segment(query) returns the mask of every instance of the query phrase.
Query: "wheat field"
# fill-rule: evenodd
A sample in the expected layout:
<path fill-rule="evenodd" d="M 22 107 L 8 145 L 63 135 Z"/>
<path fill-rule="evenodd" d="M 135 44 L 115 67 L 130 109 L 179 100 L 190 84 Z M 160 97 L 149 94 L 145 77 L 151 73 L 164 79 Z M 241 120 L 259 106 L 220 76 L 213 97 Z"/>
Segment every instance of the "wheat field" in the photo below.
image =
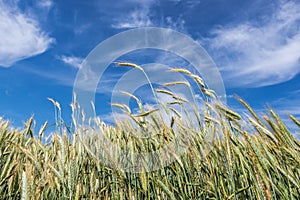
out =
<path fill-rule="evenodd" d="M 117 122 L 112 126 L 105 124 L 98 118 L 92 120 L 97 129 L 81 126 L 77 119 L 85 116 L 78 113 L 79 105 L 74 101 L 71 106 L 73 110 L 72 121 L 72 126 L 65 125 L 60 116 L 60 108 L 58 103 L 52 100 L 55 106 L 57 127 L 56 132 L 49 136 L 45 134 L 47 123 L 37 132 L 33 132 L 33 125 L 34 119 L 30 118 L 22 130 L 10 128 L 9 121 L 0 118 L 0 199 L 141 199 L 289 199 L 300 199 L 300 142 L 293 133 L 274 111 L 270 109 L 262 115 L 257 115 L 243 99 L 237 99 L 248 111 L 247 116 L 234 111 L 216 100 L 207 101 L 203 111 L 194 110 L 195 120 L 191 123 L 186 123 L 181 117 L 181 113 L 172 108 L 172 104 L 181 104 L 185 101 L 168 91 L 152 89 L 167 95 L 173 95 L 175 101 L 162 106 L 171 118 L 170 123 L 165 123 L 158 109 L 146 110 L 133 94 L 124 93 L 135 99 L 140 107 L 140 114 L 133 114 L 130 109 L 124 105 L 115 104 L 129 116 L 130 120 Z M 159 149 L 178 138 L 185 138 L 190 145 L 182 155 L 174 155 L 173 162 L 158 169 L 145 171 L 134 172 L 123 170 L 104 164 L 98 153 L 103 151 L 103 146 L 97 145 L 97 136 L 99 132 L 121 148 L 126 149 L 130 152 L 151 152 Z M 184 73 L 194 79 L 205 97 L 214 99 L 215 95 L 213 91 L 207 89 L 201 78 L 187 71 L 173 68 L 173 73 Z M 145 139 L 132 136 L 143 134 L 145 129 L 154 137 Z M 294 116 L 290 116 L 290 120 L 300 128 L 300 123 Z M 214 135 L 212 144 L 207 135 Z M 163 155 L 158 162 L 164 162 Z M 172 84 L 183 84 L 180 82 Z M 122 65 L 131 65 L 127 63 Z"/>

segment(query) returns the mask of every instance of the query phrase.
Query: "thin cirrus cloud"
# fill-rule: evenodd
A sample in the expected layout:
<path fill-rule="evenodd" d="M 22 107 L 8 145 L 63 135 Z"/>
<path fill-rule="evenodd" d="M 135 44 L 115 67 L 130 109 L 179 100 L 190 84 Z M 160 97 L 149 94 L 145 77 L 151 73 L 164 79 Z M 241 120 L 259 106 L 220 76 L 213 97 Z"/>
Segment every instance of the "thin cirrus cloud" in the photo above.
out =
<path fill-rule="evenodd" d="M 40 6 L 40 7 L 49 9 L 50 8 L 53 6 L 53 2 L 50 0 L 42 0 L 38 1 L 38 6 Z"/>
<path fill-rule="evenodd" d="M 300 107 L 299 102 L 300 94 L 300 90 L 297 90 L 289 92 L 287 96 L 276 100 L 277 101 L 272 102 L 271 105 L 273 107 L 277 110 L 286 115 L 288 115 L 292 114 L 299 118 L 300 114 Z"/>
<path fill-rule="evenodd" d="M 143 27 L 156 26 L 158 25 L 157 22 L 154 22 L 150 14 L 154 11 L 153 7 L 157 5 L 158 2 L 154 0 L 136 1 L 138 0 L 128 0 L 128 3 L 135 3 L 136 7 L 130 11 L 125 13 L 125 15 L 122 14 L 118 16 L 114 19 L 115 23 L 112 24 L 112 28 L 117 29 L 126 29 Z M 178 30 L 185 31 L 185 21 L 180 15 L 176 18 L 169 16 L 165 16 L 163 22 L 164 26 Z M 199 0 L 198 2 L 193 0 L 189 1 L 184 1 L 183 3 L 190 8 L 194 7 L 195 5 L 199 4 Z M 181 0 L 177 0 L 176 1 L 172 1 L 170 2 L 176 4 L 181 3 Z"/>
<path fill-rule="evenodd" d="M 62 55 L 63 56 L 59 56 L 58 59 L 60 60 L 64 63 L 75 68 L 79 68 L 78 69 L 82 67 L 82 63 L 84 59 L 79 57 L 74 56 L 70 56 Z"/>
<path fill-rule="evenodd" d="M 33 18 L 29 16 L 24 13 L 18 8 L 16 4 L 10 5 L 0 2 L 0 61 L 0 66 L 5 67 L 9 67 L 16 62 L 26 58 L 34 56 L 45 52 L 54 41 L 54 39 L 48 36 L 39 26 L 38 22 Z"/>
<path fill-rule="evenodd" d="M 144 27 L 153 25 L 153 23 L 150 18 L 150 10 L 153 5 L 154 5 L 155 1 L 156 0 L 148 0 L 142 1 L 132 0 L 128 0 L 128 4 L 134 3 L 138 5 L 139 6 L 133 9 L 129 12 L 125 12 L 124 15 L 121 15 L 114 19 L 117 22 L 112 24 L 112 28 L 117 29 L 136 28 L 140 27 Z"/>
<path fill-rule="evenodd" d="M 148 15 L 148 10 L 145 9 L 144 12 L 142 12 L 139 10 L 132 11 L 129 15 L 124 21 L 118 20 L 118 22 L 117 23 L 112 25 L 113 28 L 118 29 L 134 28 L 141 27 L 151 26 L 152 24 L 152 23 Z"/>
<path fill-rule="evenodd" d="M 265 17 L 265 21 L 259 24 L 248 21 L 234 26 L 224 27 L 220 27 L 212 31 L 213 37 L 203 40 L 212 52 L 214 58 L 224 74 L 225 80 L 230 85 L 236 87 L 259 87 L 281 83 L 290 80 L 300 72 L 300 3 L 289 1 L 280 1 L 273 15 Z"/>

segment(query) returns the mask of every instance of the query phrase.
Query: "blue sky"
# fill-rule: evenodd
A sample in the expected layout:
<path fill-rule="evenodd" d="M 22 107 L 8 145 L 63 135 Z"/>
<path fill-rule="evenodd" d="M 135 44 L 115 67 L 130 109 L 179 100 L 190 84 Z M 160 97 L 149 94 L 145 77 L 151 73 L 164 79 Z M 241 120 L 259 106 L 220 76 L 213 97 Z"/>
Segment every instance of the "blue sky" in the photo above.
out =
<path fill-rule="evenodd" d="M 53 105 L 46 98 L 51 97 L 60 103 L 64 120 L 70 122 L 73 86 L 77 73 L 85 57 L 101 42 L 114 35 L 133 28 L 144 27 L 159 27 L 170 28 L 188 35 L 204 47 L 216 64 L 222 76 L 226 90 L 228 105 L 241 112 L 245 111 L 236 102 L 234 95 L 240 96 L 249 102 L 259 113 L 270 106 L 280 113 L 283 118 L 287 119 L 288 114 L 293 114 L 300 118 L 300 0 L 247 0 L 243 1 L 237 0 L 125 0 L 116 1 L 92 0 L 87 1 L 71 0 L 58 1 L 50 0 L 2 0 L 0 6 L 0 116 L 11 120 L 14 126 L 19 126 L 33 114 L 37 122 L 37 128 L 46 120 L 54 124 L 54 112 Z M 110 102 L 109 93 L 113 86 L 111 81 L 126 71 L 111 69 L 105 79 L 108 83 L 96 97 L 96 103 L 97 111 L 105 118 L 110 112 L 108 108 Z M 147 55 L 144 51 L 142 55 L 127 55 L 129 60 L 141 64 L 147 61 Z M 176 59 L 170 63 L 176 64 Z"/>

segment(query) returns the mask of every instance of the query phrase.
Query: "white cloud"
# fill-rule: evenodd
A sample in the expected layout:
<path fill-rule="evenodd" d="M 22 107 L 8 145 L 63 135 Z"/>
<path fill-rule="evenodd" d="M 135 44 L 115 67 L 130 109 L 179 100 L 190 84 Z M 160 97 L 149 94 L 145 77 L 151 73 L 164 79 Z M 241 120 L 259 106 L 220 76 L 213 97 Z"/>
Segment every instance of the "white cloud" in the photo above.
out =
<path fill-rule="evenodd" d="M 78 35 L 79 35 L 87 31 L 91 26 L 91 24 L 88 24 L 84 23 L 86 24 L 75 26 L 74 25 L 74 29 L 73 29 L 75 34 Z"/>
<path fill-rule="evenodd" d="M 39 0 L 38 2 L 38 6 L 40 6 L 40 7 L 49 9 L 53 6 L 53 2 L 50 0 Z"/>
<path fill-rule="evenodd" d="M 234 26 L 217 28 L 212 33 L 214 37 L 204 40 L 212 52 L 212 54 L 223 72 L 227 81 L 228 85 L 235 86 L 242 86 L 257 87 L 276 84 L 287 81 L 291 79 L 300 72 L 300 3 L 289 1 L 281 1 L 278 6 L 273 15 L 266 17 L 265 22 L 247 22 Z"/>
<path fill-rule="evenodd" d="M 128 13 L 127 12 L 123 12 L 126 14 L 120 16 L 116 19 L 116 23 L 112 25 L 113 28 L 118 29 L 134 28 L 141 27 L 145 27 L 153 25 L 153 24 L 150 18 L 150 9 L 152 5 L 153 5 L 155 1 L 154 0 L 150 0 L 140 1 L 131 0 L 131 3 L 133 3 L 137 4 L 137 7 Z"/>
<path fill-rule="evenodd" d="M 290 114 L 300 117 L 300 107 L 299 102 L 300 94 L 300 90 L 296 90 L 296 91 L 289 92 L 287 96 L 276 100 L 271 103 L 271 106 L 275 108 L 278 112 L 279 111 L 284 114 Z"/>
<path fill-rule="evenodd" d="M 152 14 L 158 11 L 154 8 L 158 4 L 158 0 L 142 0 L 144 1 L 136 0 L 126 0 L 127 7 L 126 11 L 119 15 L 114 19 L 112 19 L 116 22 L 112 24 L 112 28 L 119 29 L 126 29 L 142 27 L 157 26 L 161 26 L 174 29 L 180 31 L 186 32 L 185 25 L 186 21 L 183 19 L 182 15 L 170 16 L 164 16 L 160 22 L 153 20 L 155 14 Z M 171 3 L 176 4 L 183 3 L 183 6 L 189 9 L 193 8 L 201 2 L 194 0 L 183 1 L 181 0 L 171 0 Z"/>
<path fill-rule="evenodd" d="M 127 18 L 123 21 L 119 21 L 118 23 L 112 25 L 113 28 L 120 29 L 130 28 L 145 27 L 153 25 L 148 15 L 148 12 L 141 12 L 140 10 L 136 10 L 132 12 L 131 12 Z"/>
<path fill-rule="evenodd" d="M 72 56 L 67 56 L 63 55 L 59 57 L 58 58 L 58 59 L 65 63 L 66 64 L 67 64 L 73 67 L 77 68 L 81 68 L 82 64 L 82 63 L 84 59 L 78 57 Z"/>
<path fill-rule="evenodd" d="M 8 5 L 2 2 L 0 2 L 0 60 L 0 66 L 7 67 L 20 60 L 40 54 L 44 52 L 49 48 L 50 44 L 54 42 L 54 39 L 49 37 L 46 33 L 42 31 L 38 24 L 36 20 L 21 12 L 16 5 Z"/>
<path fill-rule="evenodd" d="M 171 17 L 169 16 L 165 18 L 167 26 L 170 28 L 180 31 L 186 31 L 185 28 L 185 23 L 186 23 L 184 19 L 181 18 L 183 17 L 179 17 L 175 20 Z"/>
<path fill-rule="evenodd" d="M 182 1 L 183 0 L 168 0 L 170 1 L 177 4 L 178 3 Z"/>
<path fill-rule="evenodd" d="M 193 8 L 202 2 L 198 0 L 168 0 L 171 2 L 175 4 L 178 4 L 182 3 L 189 7 L 189 8 Z"/>

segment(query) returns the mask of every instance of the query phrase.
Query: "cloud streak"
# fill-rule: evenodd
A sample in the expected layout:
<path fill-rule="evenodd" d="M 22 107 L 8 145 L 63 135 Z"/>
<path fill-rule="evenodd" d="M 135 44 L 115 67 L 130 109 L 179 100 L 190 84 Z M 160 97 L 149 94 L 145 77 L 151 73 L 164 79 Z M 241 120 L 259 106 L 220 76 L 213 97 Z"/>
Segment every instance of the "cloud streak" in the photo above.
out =
<path fill-rule="evenodd" d="M 124 21 L 118 20 L 118 22 L 117 23 L 112 25 L 113 28 L 118 29 L 134 28 L 141 27 L 145 27 L 153 25 L 148 15 L 148 10 L 145 9 L 144 11 L 136 10 L 132 11 L 129 15 Z"/>
<path fill-rule="evenodd" d="M 147 27 L 153 25 L 153 24 L 150 18 L 150 9 L 155 2 L 154 0 L 149 0 L 141 1 L 131 0 L 127 3 L 134 3 L 138 6 L 129 12 L 125 12 L 124 11 L 125 15 L 122 15 L 116 19 L 116 23 L 112 24 L 112 28 L 119 29 L 125 29 L 141 27 Z"/>
<path fill-rule="evenodd" d="M 300 94 L 300 90 L 295 90 L 297 91 L 293 91 L 289 92 L 287 96 L 279 99 L 271 103 L 271 106 L 278 110 L 282 113 L 287 114 L 291 114 L 297 116 L 295 117 L 300 117 L 300 107 L 299 102 Z"/>
<path fill-rule="evenodd" d="M 53 2 L 50 0 L 41 0 L 39 1 L 38 2 L 38 6 L 39 6 L 43 8 L 49 9 L 53 6 Z"/>
<path fill-rule="evenodd" d="M 221 69 L 228 85 L 236 87 L 258 87 L 277 84 L 290 80 L 300 72 L 300 3 L 289 1 L 281 1 L 272 16 L 266 16 L 264 22 L 253 22 L 249 21 L 235 25 L 226 26 L 219 27 L 213 30 L 211 38 L 204 39 L 204 43 L 208 46 L 214 58 Z"/>
<path fill-rule="evenodd" d="M 54 39 L 48 36 L 40 27 L 37 21 L 31 17 L 21 12 L 21 10 L 15 5 L 10 5 L 0 2 L 0 61 L 0 66 L 9 67 L 15 63 L 23 59 L 31 57 L 45 52 L 54 41 Z"/>
<path fill-rule="evenodd" d="M 84 59 L 78 57 L 72 56 L 67 56 L 63 55 L 57 58 L 62 61 L 64 63 L 73 67 L 80 69 L 82 67 L 82 63 Z"/>

